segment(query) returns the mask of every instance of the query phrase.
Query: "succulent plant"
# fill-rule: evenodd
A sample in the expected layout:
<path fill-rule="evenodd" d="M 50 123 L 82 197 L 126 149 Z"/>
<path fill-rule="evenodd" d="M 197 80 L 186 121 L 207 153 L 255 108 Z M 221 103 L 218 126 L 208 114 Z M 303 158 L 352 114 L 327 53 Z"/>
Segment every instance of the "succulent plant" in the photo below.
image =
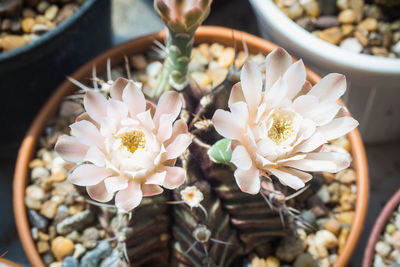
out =
<path fill-rule="evenodd" d="M 157 86 L 149 95 L 151 97 L 158 97 L 162 92 L 170 89 L 170 87 L 179 90 L 183 90 L 188 84 L 187 72 L 194 39 L 194 34 L 196 30 L 207 17 L 210 11 L 212 0 L 155 0 L 154 5 L 155 9 L 166 25 L 168 30 L 168 34 L 166 48 L 166 57 L 164 61 L 163 71 Z"/>
<path fill-rule="evenodd" d="M 262 251 L 284 236 L 295 233 L 297 225 L 308 226 L 294 210 L 292 198 L 307 189 L 305 185 L 313 176 L 307 172 L 323 171 L 336 172 L 349 166 L 350 160 L 346 155 L 323 149 L 324 144 L 353 130 L 359 124 L 343 112 L 343 107 L 335 103 L 347 88 L 344 76 L 336 74 L 328 75 L 313 87 L 306 80 L 305 68 L 301 60 L 292 65 L 292 58 L 280 47 L 266 57 L 265 90 L 261 72 L 254 63 L 245 63 L 241 71 L 240 84 L 236 72 L 232 70 L 223 83 L 201 97 L 193 93 L 190 86 L 186 86 L 187 68 L 195 30 L 208 14 L 211 1 L 155 0 L 155 7 L 169 29 L 164 66 L 158 88 L 149 95 L 158 105 L 146 100 L 139 86 L 130 80 L 119 79 L 111 84 L 103 82 L 98 94 L 88 90 L 83 100 L 86 111 L 70 126 L 74 136 L 62 136 L 55 147 L 64 159 L 80 164 L 68 178 L 75 185 L 86 186 L 90 197 L 100 202 L 110 202 L 116 193 L 111 213 L 109 204 L 99 204 L 104 211 L 100 221 L 117 242 L 117 247 L 123 259 L 135 266 L 221 266 L 242 265 L 241 257 L 255 250 Z M 178 93 L 170 90 L 170 86 L 182 90 Z"/>

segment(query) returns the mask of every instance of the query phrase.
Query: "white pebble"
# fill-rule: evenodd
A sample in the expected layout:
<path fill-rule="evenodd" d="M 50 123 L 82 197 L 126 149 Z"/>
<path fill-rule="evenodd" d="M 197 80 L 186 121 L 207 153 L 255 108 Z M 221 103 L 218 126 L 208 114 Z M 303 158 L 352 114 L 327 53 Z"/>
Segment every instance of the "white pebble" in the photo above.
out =
<path fill-rule="evenodd" d="M 400 229 L 400 214 L 398 214 L 395 216 L 395 220 L 394 224 L 396 225 L 397 229 Z"/>
<path fill-rule="evenodd" d="M 319 196 L 324 203 L 329 203 L 330 201 L 330 195 L 328 190 L 326 186 L 325 185 L 321 187 L 319 191 L 318 189 L 317 196 Z"/>
<path fill-rule="evenodd" d="M 66 169 L 64 167 L 66 163 L 61 157 L 57 156 L 58 157 L 55 157 L 51 165 L 51 173 L 53 174 L 57 172 L 66 172 Z"/>
<path fill-rule="evenodd" d="M 32 169 L 31 174 L 31 179 L 34 180 L 40 180 L 49 176 L 50 174 L 48 170 L 46 168 L 42 167 L 36 167 Z"/>
<path fill-rule="evenodd" d="M 363 47 L 360 43 L 356 38 L 347 38 L 341 42 L 340 47 L 348 51 L 356 53 L 360 53 L 362 51 Z"/>
<path fill-rule="evenodd" d="M 317 232 L 315 236 L 315 239 L 317 246 L 322 246 L 329 249 L 332 248 L 333 248 L 337 245 L 338 241 L 337 237 L 334 234 L 327 230 L 321 230 Z"/>
<path fill-rule="evenodd" d="M 373 263 L 373 267 L 387 267 L 387 266 L 384 262 L 380 255 L 375 255 L 374 261 Z"/>
<path fill-rule="evenodd" d="M 156 61 L 147 65 L 146 69 L 146 73 L 150 76 L 152 77 L 156 77 L 160 72 L 162 68 L 162 63 L 158 61 Z"/>
<path fill-rule="evenodd" d="M 393 50 L 396 54 L 400 56 L 400 41 L 399 41 L 394 45 Z"/>
<path fill-rule="evenodd" d="M 388 244 L 382 241 L 378 241 L 375 246 L 375 251 L 380 255 L 383 257 L 386 257 L 391 251 L 391 246 Z"/>

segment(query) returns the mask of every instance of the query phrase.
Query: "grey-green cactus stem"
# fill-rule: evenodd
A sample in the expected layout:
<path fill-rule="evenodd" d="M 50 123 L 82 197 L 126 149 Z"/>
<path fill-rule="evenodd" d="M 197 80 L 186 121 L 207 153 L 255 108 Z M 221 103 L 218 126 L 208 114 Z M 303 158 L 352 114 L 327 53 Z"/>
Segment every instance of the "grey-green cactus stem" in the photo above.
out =
<path fill-rule="evenodd" d="M 169 30 L 167 41 L 167 55 L 164 61 L 163 68 L 158 81 L 157 85 L 154 89 L 149 96 L 153 98 L 157 98 L 165 91 L 169 90 L 171 87 L 179 91 L 183 90 L 188 84 L 188 68 L 192 49 L 194 40 L 194 31 L 186 33 L 177 33 Z"/>

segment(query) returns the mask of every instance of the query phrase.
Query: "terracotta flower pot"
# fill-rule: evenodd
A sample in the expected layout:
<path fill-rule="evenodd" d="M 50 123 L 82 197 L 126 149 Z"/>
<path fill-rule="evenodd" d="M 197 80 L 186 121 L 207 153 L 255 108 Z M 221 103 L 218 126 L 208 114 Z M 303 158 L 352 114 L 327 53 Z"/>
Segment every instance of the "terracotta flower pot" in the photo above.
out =
<path fill-rule="evenodd" d="M 375 253 L 375 245 L 377 242 L 391 215 L 394 209 L 399 205 L 400 201 L 400 188 L 391 198 L 387 203 L 376 221 L 369 237 L 368 241 L 364 255 L 362 267 L 367 267 L 371 266 Z"/>
<path fill-rule="evenodd" d="M 28 165 L 34 154 L 39 138 L 43 131 L 47 122 L 56 112 L 64 97 L 72 93 L 77 88 L 68 81 L 65 81 L 56 91 L 42 109 L 32 124 L 21 146 L 18 157 L 15 171 L 14 190 L 14 210 L 18 230 L 23 246 L 32 265 L 37 266 L 44 266 L 41 258 L 36 249 L 35 244 L 31 236 L 24 200 L 24 194 L 29 178 L 29 170 Z M 368 174 L 366 157 L 363 144 L 358 130 L 357 129 L 348 134 L 354 161 L 354 165 L 357 175 L 357 199 L 355 216 L 348 239 L 342 254 L 340 254 L 335 266 L 345 266 L 350 258 L 360 236 L 364 221 L 368 202 Z M 121 63 L 124 59 L 124 55 L 142 53 L 148 50 L 153 44 L 154 40 L 163 41 L 167 33 L 163 31 L 158 33 L 142 37 L 125 43 L 111 49 L 100 55 L 86 64 L 71 76 L 79 81 L 84 80 L 91 76 L 92 66 L 94 65 L 98 66 L 98 72 L 105 71 L 106 62 L 109 57 L 113 64 Z M 242 39 L 246 42 L 250 53 L 269 53 L 278 46 L 262 39 L 246 33 L 220 27 L 205 26 L 200 28 L 196 33 L 196 43 L 212 43 L 217 42 L 229 46 L 233 45 L 232 37 L 235 39 L 239 49 L 241 49 Z M 307 79 L 314 84 L 318 82 L 322 78 L 307 68 Z"/>
<path fill-rule="evenodd" d="M 13 262 L 2 257 L 0 257 L 0 267 L 22 267 L 22 266 Z"/>

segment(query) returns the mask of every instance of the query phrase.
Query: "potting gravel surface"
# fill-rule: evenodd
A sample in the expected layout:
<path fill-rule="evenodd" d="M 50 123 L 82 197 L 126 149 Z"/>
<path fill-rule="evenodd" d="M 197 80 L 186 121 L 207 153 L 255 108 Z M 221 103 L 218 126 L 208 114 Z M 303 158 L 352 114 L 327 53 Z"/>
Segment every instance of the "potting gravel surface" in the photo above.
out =
<path fill-rule="evenodd" d="M 321 1 L 315 0 L 273 0 L 277 5 L 285 14 L 299 25 L 316 36 L 330 43 L 352 52 L 366 54 L 383 57 L 400 58 L 400 1 L 380 0 L 371 1 L 357 0 L 325 0 Z"/>
<path fill-rule="evenodd" d="M 58 25 L 73 15 L 86 0 L 53 0 L 49 1 L 43 0 L 3 0 L 0 4 L 0 52 L 6 52 L 25 45 L 39 38 L 45 33 L 52 30 Z"/>
<path fill-rule="evenodd" d="M 400 266 L 400 204 L 392 213 L 378 241 L 375 245 L 375 256 L 373 260 L 373 267 L 393 267 Z"/>

